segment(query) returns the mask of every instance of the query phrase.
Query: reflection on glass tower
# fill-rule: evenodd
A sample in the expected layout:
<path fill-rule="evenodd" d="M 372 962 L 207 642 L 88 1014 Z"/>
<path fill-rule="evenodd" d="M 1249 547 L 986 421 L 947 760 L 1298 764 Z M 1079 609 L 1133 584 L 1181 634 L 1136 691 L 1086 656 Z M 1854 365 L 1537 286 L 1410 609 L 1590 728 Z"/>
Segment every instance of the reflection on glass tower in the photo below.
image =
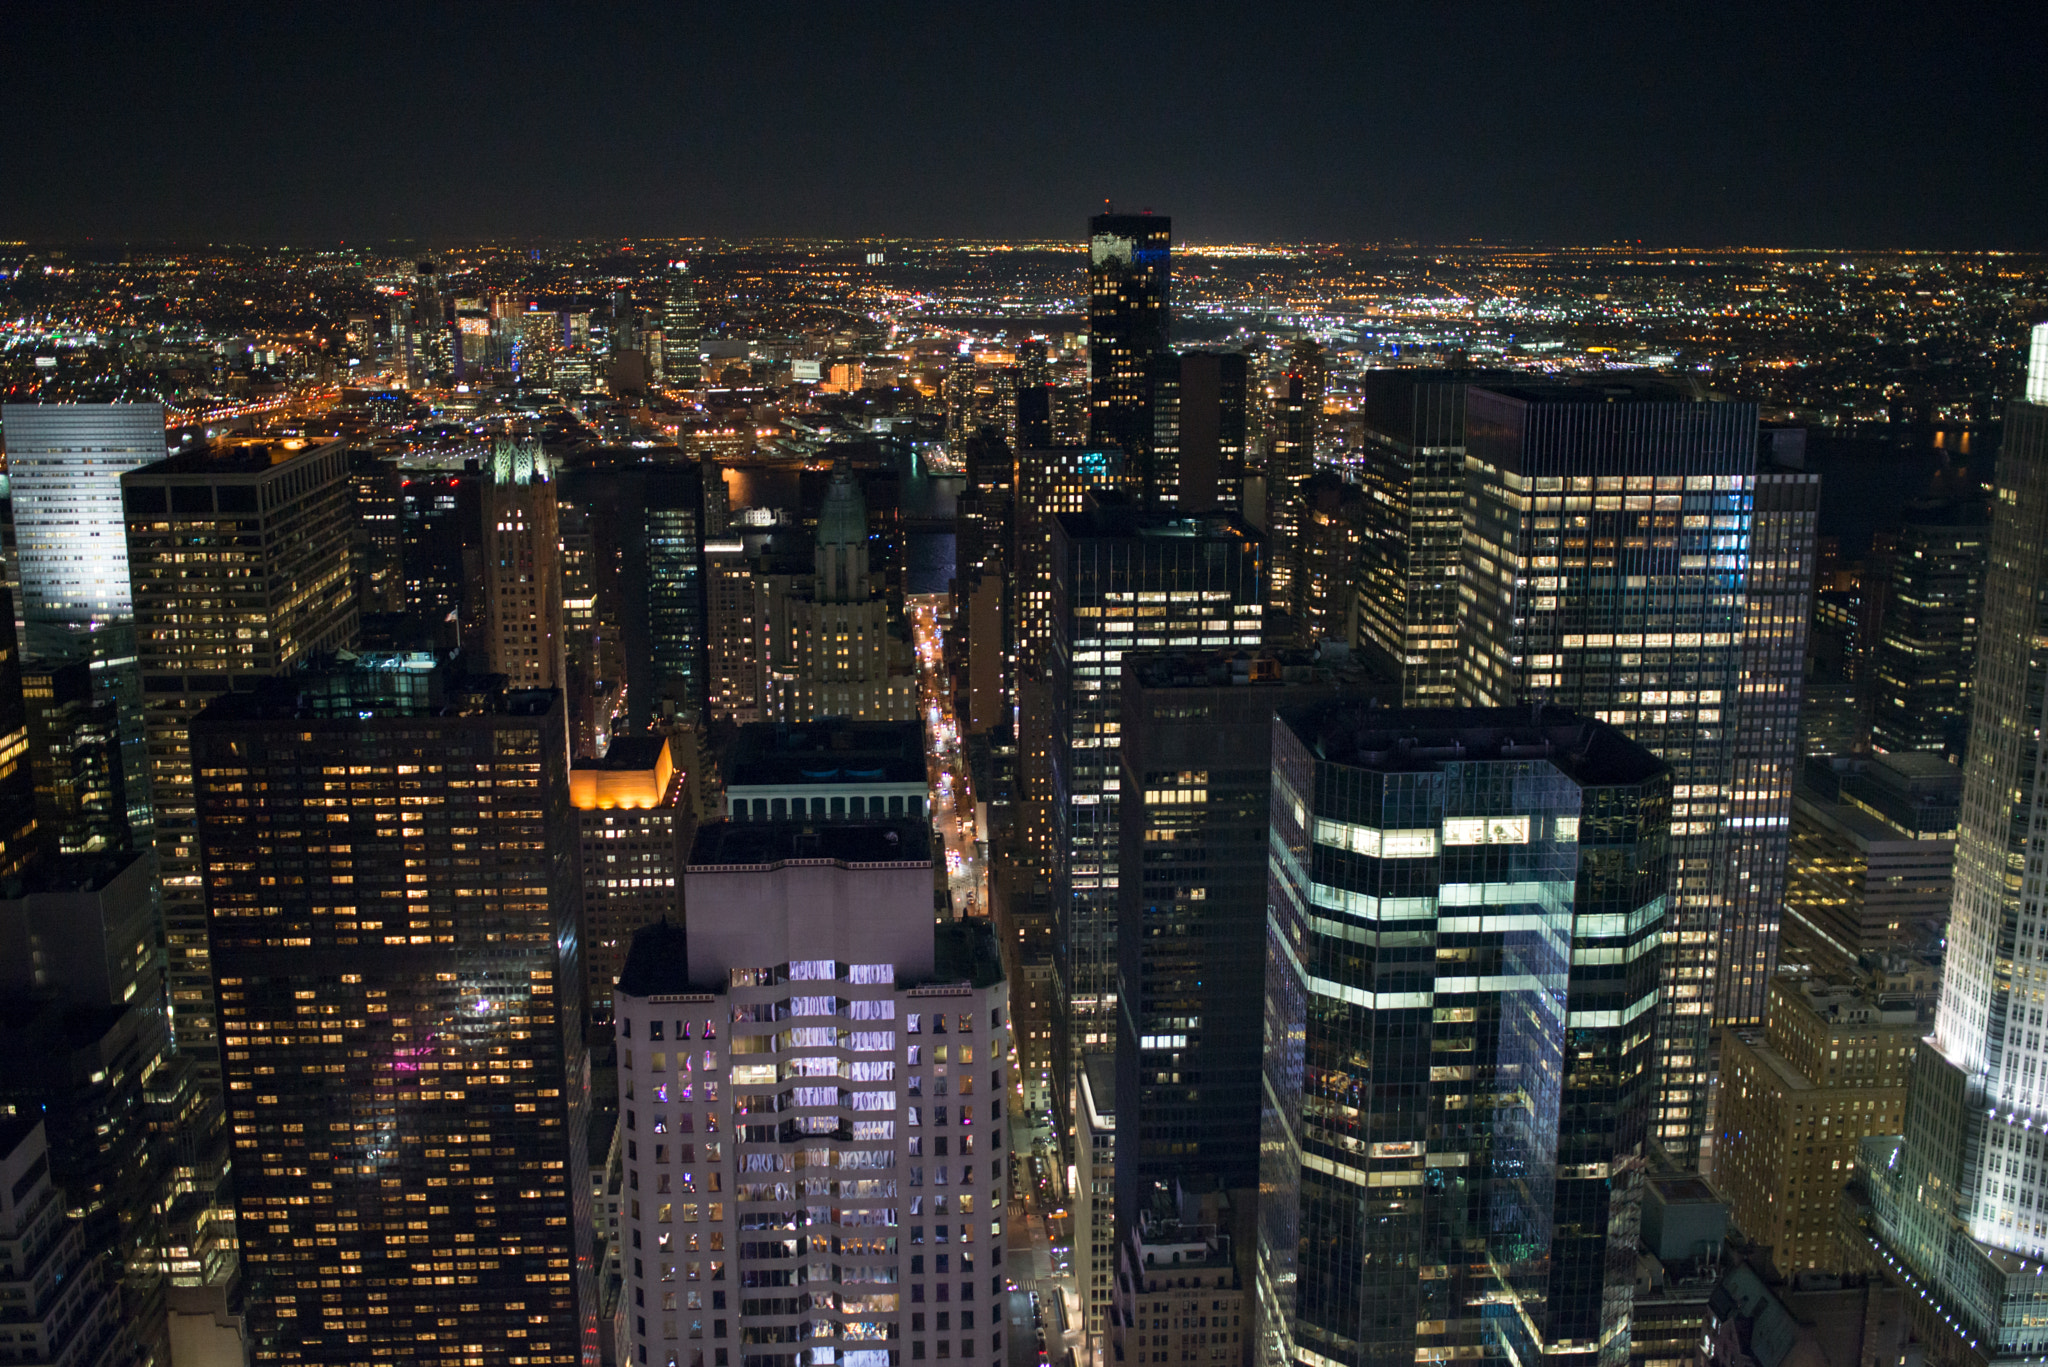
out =
<path fill-rule="evenodd" d="M 1626 1361 L 1639 1203 L 1651 1101 L 1649 1028 L 1666 916 L 1672 771 L 1615 728 L 1551 708 L 1387 710 L 1351 700 L 1279 708 L 1274 721 L 1259 1251 L 1260 1363 L 1395 1367 L 1472 1358 L 1610 1367 Z"/>

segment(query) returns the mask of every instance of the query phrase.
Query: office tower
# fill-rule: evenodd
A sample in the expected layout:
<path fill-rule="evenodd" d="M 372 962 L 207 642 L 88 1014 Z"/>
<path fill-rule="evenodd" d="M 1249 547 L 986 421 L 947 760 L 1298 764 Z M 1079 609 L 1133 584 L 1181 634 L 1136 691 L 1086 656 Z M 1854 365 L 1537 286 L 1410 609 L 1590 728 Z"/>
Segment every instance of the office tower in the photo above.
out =
<path fill-rule="evenodd" d="M 1347 701 L 1279 710 L 1274 725 L 1258 1291 L 1262 1363 L 1403 1364 L 1473 1357 L 1588 1364 L 1626 1361 L 1637 1208 L 1653 1098 L 1647 1025 L 1658 999 L 1660 945 L 1665 935 L 1672 770 L 1613 727 L 1555 709 L 1379 709 Z"/>
<path fill-rule="evenodd" d="M 765 723 L 740 726 L 720 762 L 729 819 L 736 821 L 796 820 L 831 821 L 929 818 L 929 781 L 921 722 L 862 722 L 842 718 L 804 724 Z"/>
<path fill-rule="evenodd" d="M 1361 482 L 1369 514 L 1361 530 L 1357 575 L 1358 647 L 1397 673 L 1407 706 L 1446 706 L 1456 698 L 1458 663 L 1458 584 L 1462 554 L 1465 483 L 1465 391 L 1471 383 L 1513 382 L 1506 372 L 1397 369 L 1368 371 L 1365 377 L 1364 443 Z"/>
<path fill-rule="evenodd" d="M 412 385 L 441 386 L 453 381 L 454 361 L 452 338 L 442 284 L 443 277 L 438 264 L 430 260 L 420 260 L 413 265 L 409 296 L 414 363 L 409 375 Z"/>
<path fill-rule="evenodd" d="M 2048 636 L 2041 586 L 2048 576 L 2048 369 L 2039 349 L 2048 328 L 2037 327 L 2027 395 L 2009 407 L 1998 464 L 1956 852 L 1955 883 L 1939 1012 L 1913 1063 L 1903 1136 L 1866 1142 L 1859 1166 L 1870 1187 L 1872 1233 L 1927 1297 L 1910 1307 L 1935 1360 L 1981 1362 L 2036 1355 L 2047 1345 L 2048 1290 L 2033 1272 L 2048 1249 L 2048 1165 L 2042 1164 L 2040 1127 L 2048 1088 L 2040 1021 L 2048 1005 L 2042 962 L 2042 804 L 2037 764 L 2048 661 L 2038 644 Z"/>
<path fill-rule="evenodd" d="M 555 355 L 563 347 L 563 326 L 559 312 L 534 310 L 521 315 L 518 323 L 517 366 L 521 380 L 530 384 L 547 384 L 553 379 L 553 362 Z"/>
<path fill-rule="evenodd" d="M 1962 786 L 1962 771 L 1935 756 L 1910 753 L 1855 759 L 1809 761 L 1793 793 L 1782 954 L 1816 967 L 1846 968 L 1871 957 L 1939 944 L 1952 900 L 1957 812 Z"/>
<path fill-rule="evenodd" d="M 219 1078 L 204 891 L 200 872 L 188 727 L 207 702 L 229 690 L 289 671 L 310 655 L 347 647 L 354 642 L 358 622 L 348 556 L 352 499 L 347 452 L 341 442 L 231 438 L 188 450 L 124 476 L 126 532 L 149 751 L 148 777 L 162 885 L 168 988 L 178 1044 L 211 1084 Z"/>
<path fill-rule="evenodd" d="M 31 626 L 29 650 L 39 656 L 51 653 L 36 629 L 83 631 L 97 624 L 129 621 L 133 616 L 122 507 L 121 475 L 166 457 L 163 406 L 153 403 L 118 404 L 6 405 L 0 408 L 0 423 L 4 423 L 22 600 L 22 620 Z"/>
<path fill-rule="evenodd" d="M 20 1351 L 27 1362 L 98 1365 L 132 1361 L 140 1346 L 129 1340 L 116 1285 L 93 1257 L 81 1228 L 67 1218 L 67 1195 L 52 1182 L 46 1131 L 41 1119 L 27 1115 L 0 1117 L 0 1304 L 8 1305 L 9 1357 Z"/>
<path fill-rule="evenodd" d="M 1103 214 L 1090 218 L 1088 288 L 1088 445 L 1121 448 L 1134 470 L 1147 469 L 1152 433 L 1148 386 L 1154 360 L 1168 350 L 1170 339 L 1171 220 L 1165 216 Z"/>
<path fill-rule="evenodd" d="M 25 696 L 26 677 L 20 651 L 16 643 L 9 595 L 0 590 L 0 632 L 0 878 L 16 877 L 34 865 L 41 848 L 55 833 L 39 830 L 38 778 L 31 749 L 34 737 L 31 728 L 32 708 Z"/>
<path fill-rule="evenodd" d="M 1072 1237 L 1074 1275 L 1082 1306 L 1082 1332 L 1091 1352 L 1103 1339 L 1111 1311 L 1111 1280 L 1114 1266 L 1118 1120 L 1117 1059 L 1110 1053 L 1086 1053 L 1081 1062 L 1075 1118 Z"/>
<path fill-rule="evenodd" d="M 1356 673 L 1312 665 L 1304 655 L 1234 649 L 1131 651 L 1122 658 L 1118 797 L 1120 837 L 1117 949 L 1116 1090 L 1125 1099 L 1116 1202 L 1124 1226 L 1149 1206 L 1154 1186 L 1196 1177 L 1248 1195 L 1257 1185 L 1264 966 L 1268 891 L 1266 815 L 1270 808 L 1272 716 L 1276 709 L 1332 699 L 1347 691 L 1362 699 L 1370 685 Z"/>
<path fill-rule="evenodd" d="M 354 500 L 350 555 L 359 615 L 404 612 L 403 514 L 406 477 L 400 469 L 369 450 L 349 451 L 350 479 Z"/>
<path fill-rule="evenodd" d="M 1050 615 L 1053 634 L 1045 688 L 1033 691 L 1021 725 L 1023 736 L 1047 738 L 1052 778 L 1048 795 L 1055 943 L 1054 1073 L 1056 1114 L 1069 1118 L 1076 1100 L 1080 1055 L 1114 1048 L 1117 973 L 1121 663 L 1124 651 L 1172 646 L 1235 647 L 1260 645 L 1264 547 L 1258 535 L 1233 516 L 1179 517 L 1166 511 L 1107 506 L 1054 517 Z"/>
<path fill-rule="evenodd" d="M 833 716 L 865 720 L 911 720 L 918 716 L 918 676 L 908 630 L 871 574 L 868 518 L 864 498 L 850 468 L 836 466 L 816 525 L 811 576 L 773 575 L 757 584 L 756 617 L 762 654 L 763 720 L 806 721 Z"/>
<path fill-rule="evenodd" d="M 1729 1031 L 1723 1041 L 1714 1179 L 1728 1197 L 1734 1222 L 1751 1239 L 1766 1246 L 1779 1273 L 1849 1271 L 1864 1260 L 1851 1258 L 1841 1239 L 1841 1189 L 1855 1169 L 1859 1144 L 1866 1136 L 1896 1134 L 1903 1119 L 1908 1072 L 1932 1013 L 1910 999 L 1886 999 L 1871 984 L 1850 979 L 1780 975 L 1772 982 L 1766 1028 Z"/>
<path fill-rule="evenodd" d="M 669 736 L 638 736 L 614 742 L 603 759 L 579 759 L 570 770 L 571 801 L 577 812 L 581 837 L 582 885 L 580 940 L 584 948 L 588 1007 L 594 1018 L 608 1018 L 612 1014 L 613 991 L 636 929 L 663 919 L 683 920 L 681 870 L 695 832 L 695 816 L 684 800 L 690 776 L 678 765 L 674 742 Z"/>
<path fill-rule="evenodd" d="M 417 472 L 406 475 L 401 489 L 403 612 L 436 622 L 452 616 L 465 625 L 478 614 L 482 599 L 482 486 L 485 476 L 466 472 Z"/>
<path fill-rule="evenodd" d="M 1308 478 L 1299 497 L 1298 568 L 1300 589 L 1297 634 L 1303 646 L 1329 642 L 1348 649 L 1356 638 L 1360 607 L 1355 586 L 1365 524 L 1370 514 L 1369 496 L 1331 471 L 1319 471 Z"/>
<path fill-rule="evenodd" d="M 659 467 L 647 473 L 646 519 L 647 607 L 652 656 L 654 701 L 686 716 L 703 718 L 708 703 L 704 534 L 705 470 L 696 463 Z"/>
<path fill-rule="evenodd" d="M 1038 721 L 1019 725 L 1020 785 L 1025 821 L 1022 851 L 1042 876 L 1049 874 L 1052 855 L 1051 809 L 1053 801 L 1049 720 L 1053 704 L 1047 691 L 1054 626 L 1052 593 L 1054 521 L 1059 514 L 1081 512 L 1090 497 L 1135 492 L 1137 479 L 1120 448 L 1064 447 L 1019 450 L 1016 458 L 1007 626 L 1014 693 L 1008 703 L 1020 720 L 1027 714 Z"/>
<path fill-rule="evenodd" d="M 218 1298 L 234 1277 L 234 1229 L 218 1193 L 228 1154 L 219 1106 L 194 1106 L 190 1060 L 172 1051 L 156 954 L 157 912 L 152 862 L 144 855 L 47 861 L 12 882 L 0 904 L 0 993 L 10 1005 L 0 1013 L 0 1114 L 41 1116 L 51 1137 L 50 1170 L 91 1259 L 120 1294 L 122 1318 L 145 1348 L 166 1353 L 166 1295 L 184 1291 Z"/>
<path fill-rule="evenodd" d="M 742 724 L 761 720 L 761 658 L 756 611 L 756 574 L 761 565 L 760 551 L 750 548 L 746 538 L 730 536 L 707 540 L 704 548 L 707 621 L 707 682 L 712 720 Z"/>
<path fill-rule="evenodd" d="M 1232 1230 L 1237 1213 L 1227 1193 L 1172 1183 L 1153 1186 L 1117 1247 L 1113 1349 L 1119 1362 L 1142 1364 L 1203 1362 L 1228 1367 L 1244 1362 L 1256 1337 L 1254 1303 L 1247 1297 Z"/>
<path fill-rule="evenodd" d="M 1936 750 L 1960 759 L 1968 732 L 1969 692 L 1983 598 L 1989 521 L 1981 503 L 1959 501 L 1911 509 L 1892 546 L 1882 622 L 1870 657 L 1871 745 L 1881 751 Z"/>
<path fill-rule="evenodd" d="M 1236 511 L 1242 506 L 1246 438 L 1246 361 L 1242 353 L 1206 352 L 1168 353 L 1155 357 L 1151 373 L 1152 438 L 1145 497 L 1189 512 Z"/>
<path fill-rule="evenodd" d="M 566 680 L 564 645 L 559 518 L 553 463 L 537 440 L 499 441 L 494 448 L 489 476 L 482 484 L 484 618 L 487 623 L 488 666 L 516 688 L 560 688 Z"/>
<path fill-rule="evenodd" d="M 580 757 L 604 755 L 614 735 L 626 728 L 628 679 L 620 557 L 601 528 L 605 512 L 565 495 L 558 503 L 564 649 L 573 753 Z"/>
<path fill-rule="evenodd" d="M 700 829 L 686 875 L 689 929 L 659 923 L 638 933 L 617 990 L 619 1081 L 625 1174 L 621 1223 L 634 1363 L 784 1367 L 826 1359 L 856 1367 L 941 1360 L 1003 1364 L 1007 999 L 994 939 L 985 922 L 932 923 L 928 826 L 909 821 L 809 825 L 770 822 L 714 823 Z"/>
<path fill-rule="evenodd" d="M 1761 1025 L 1771 976 L 1775 968 L 1787 872 L 1792 791 L 1803 761 L 1799 725 L 1812 595 L 1820 475 L 1760 460 L 1755 478 L 1748 558 L 1741 584 L 1744 612 L 1735 714 L 1733 768 L 1724 820 L 1728 840 L 1714 1008 L 1715 1025 Z"/>
<path fill-rule="evenodd" d="M 253 1362 L 356 1363 L 381 1359 L 581 1364 L 597 1351 L 585 1138 L 584 972 L 577 932 L 578 857 L 562 696 L 460 678 L 428 656 L 366 656 L 349 665 L 217 698 L 190 726 L 235 1163 L 235 1186 Z"/>
<path fill-rule="evenodd" d="M 950 448 L 958 453 L 966 441 L 983 432 L 992 432 L 1013 445 L 1018 441 L 1018 399 L 1020 380 L 1013 353 L 1005 351 L 970 352 L 963 349 L 948 363 L 943 384 L 947 438 Z"/>
<path fill-rule="evenodd" d="M 1272 549 L 1269 598 L 1272 612 L 1284 625 L 1279 629 L 1298 636 L 1307 605 L 1307 590 L 1302 562 L 1302 537 L 1307 515 L 1304 503 L 1306 484 L 1314 471 L 1325 384 L 1325 366 L 1320 346 L 1308 338 L 1293 344 L 1274 405 L 1264 489 L 1268 537 Z"/>
<path fill-rule="evenodd" d="M 367 313 L 351 313 L 347 319 L 344 336 L 350 369 L 365 377 L 374 371 L 378 357 L 378 332 L 375 315 Z"/>
<path fill-rule="evenodd" d="M 1810 576 L 1811 541 L 1802 552 L 1790 531 L 1809 516 L 1810 485 L 1773 486 L 1770 538 L 1762 537 L 1755 406 L 1648 381 L 1578 387 L 1500 386 L 1467 390 L 1465 552 L 1461 573 L 1462 699 L 1487 706 L 1545 701 L 1581 709 L 1621 728 L 1675 769 L 1670 927 L 1655 1068 L 1663 1084 L 1652 1138 L 1687 1163 L 1704 1134 L 1710 1032 L 1724 977 L 1747 989 L 1729 1015 L 1747 1020 L 1771 969 L 1778 910 L 1770 892 L 1781 884 L 1784 826 L 1732 829 L 1738 806 L 1745 821 L 1778 819 L 1789 798 L 1772 787 L 1790 781 L 1793 755 L 1779 754 L 1796 713 L 1796 684 L 1755 675 L 1766 661 L 1798 666 L 1782 621 L 1750 650 L 1746 571 L 1759 576 L 1758 623 L 1793 612 L 1801 564 Z M 1745 688 L 1764 707 L 1768 729 L 1747 740 L 1741 706 Z M 1723 946 L 1740 944 L 1755 955 L 1735 964 L 1722 958 Z"/>
<path fill-rule="evenodd" d="M 701 303 L 696 282 L 686 261 L 671 262 L 662 322 L 664 381 L 669 388 L 695 391 L 702 383 L 701 363 L 702 339 Z"/>
<path fill-rule="evenodd" d="M 21 694 L 25 708 L 29 768 L 34 788 L 36 838 L 42 855 L 124 854 L 132 845 L 127 819 L 127 777 L 123 768 L 116 706 L 96 693 L 87 660 L 60 663 L 27 662 L 21 671 Z M 5 708 L 5 695 L 0 693 L 0 710 Z"/>
<path fill-rule="evenodd" d="M 988 434 L 969 441 L 965 448 L 965 483 L 956 500 L 953 632 L 963 664 L 964 692 L 959 711 L 966 734 L 980 734 L 1009 721 L 1012 692 L 1009 628 L 1014 609 L 1009 573 L 1015 522 L 1015 459 L 1009 447 Z"/>

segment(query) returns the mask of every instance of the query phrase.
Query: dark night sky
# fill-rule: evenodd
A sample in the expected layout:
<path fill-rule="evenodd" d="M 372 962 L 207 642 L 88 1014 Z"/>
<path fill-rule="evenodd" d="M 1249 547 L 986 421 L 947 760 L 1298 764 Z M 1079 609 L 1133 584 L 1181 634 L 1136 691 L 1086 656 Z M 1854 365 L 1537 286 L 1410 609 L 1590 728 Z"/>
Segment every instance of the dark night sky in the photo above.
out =
<path fill-rule="evenodd" d="M 1740 3 L 1632 4 L 1386 0 L 1310 5 L 982 3 L 515 3 L 53 3 L 0 8 L 0 236 L 326 241 L 339 238 L 872 233 L 1074 238 L 1101 199 L 1171 214 L 1186 239 L 1651 241 L 1807 246 L 2048 248 L 2048 5 Z"/>

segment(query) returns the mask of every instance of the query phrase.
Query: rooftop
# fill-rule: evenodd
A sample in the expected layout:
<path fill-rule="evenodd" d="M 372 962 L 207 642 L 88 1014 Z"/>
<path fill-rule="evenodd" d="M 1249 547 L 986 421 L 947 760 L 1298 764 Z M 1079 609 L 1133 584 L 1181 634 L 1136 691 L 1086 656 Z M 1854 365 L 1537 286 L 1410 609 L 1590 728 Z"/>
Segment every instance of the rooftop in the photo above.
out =
<path fill-rule="evenodd" d="M 684 927 L 665 918 L 637 928 L 617 983 L 618 993 L 641 998 L 693 991 L 688 972 L 687 937 Z"/>
<path fill-rule="evenodd" d="M 1278 715 L 1318 758 L 1381 773 L 1431 772 L 1451 763 L 1547 759 L 1574 781 L 1589 786 L 1642 783 L 1666 769 L 1664 763 L 1613 726 L 1556 707 L 1399 709 L 1381 708 L 1370 700 L 1344 699 L 1278 710 Z"/>
<path fill-rule="evenodd" d="M 763 723 L 741 726 L 728 748 L 722 764 L 728 788 L 813 783 L 881 782 L 922 784 L 928 781 L 921 728 L 918 722 L 867 722 L 836 720 L 801 724 Z"/>
<path fill-rule="evenodd" d="M 320 440 L 296 437 L 284 438 L 244 436 L 224 436 L 172 455 L 134 471 L 126 478 L 168 476 L 209 476 L 262 473 L 308 454 L 339 448 L 344 444 L 340 438 Z"/>
<path fill-rule="evenodd" d="M 699 827 L 689 861 L 691 872 L 710 867 L 766 867 L 789 861 L 829 861 L 846 865 L 869 864 L 929 863 L 931 857 L 928 826 L 922 821 L 897 820 L 860 822 L 718 821 Z"/>
<path fill-rule="evenodd" d="M 559 690 L 508 689 L 502 675 L 472 675 L 459 672 L 459 663 L 417 653 L 354 657 L 343 653 L 297 674 L 266 680 L 256 691 L 224 693 L 205 707 L 197 722 L 210 726 L 256 721 L 498 716 L 540 717 L 561 704 Z"/>

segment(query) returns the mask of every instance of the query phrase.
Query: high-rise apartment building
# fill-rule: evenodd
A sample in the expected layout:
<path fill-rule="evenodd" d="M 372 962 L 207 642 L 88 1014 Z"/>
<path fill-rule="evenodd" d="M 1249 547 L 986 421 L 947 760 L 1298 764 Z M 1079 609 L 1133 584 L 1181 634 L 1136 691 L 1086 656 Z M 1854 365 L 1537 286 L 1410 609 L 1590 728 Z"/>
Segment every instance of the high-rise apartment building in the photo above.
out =
<path fill-rule="evenodd" d="M 133 582 L 137 649 L 143 681 L 149 784 L 161 877 L 169 996 L 179 1048 L 191 1055 L 209 1082 L 219 1076 L 203 881 L 198 846 L 189 727 L 203 707 L 224 693 L 284 673 L 312 655 L 353 645 L 359 623 L 349 560 L 351 490 L 348 454 L 341 442 L 229 438 L 173 456 L 124 476 L 127 557 Z"/>
<path fill-rule="evenodd" d="M 1120 842 L 1117 940 L 1116 1093 L 1127 1100 L 1119 1138 L 1116 1204 L 1125 1225 L 1150 1204 L 1155 1185 L 1197 1178 L 1248 1196 L 1258 1181 L 1263 995 L 1267 905 L 1272 719 L 1275 709 L 1368 694 L 1363 678 L 1314 665 L 1305 654 L 1235 649 L 1131 651 L 1122 658 L 1118 802 Z"/>
<path fill-rule="evenodd" d="M 1772 984 L 1766 1027 L 1731 1031 L 1724 1039 L 1716 1119 L 1714 1182 L 1727 1194 L 1735 1224 L 1750 1239 L 1767 1247 L 1778 1271 L 1788 1276 L 1804 1271 L 1843 1272 L 1861 1264 L 1842 1244 L 1841 1191 L 1855 1171 L 1859 1145 L 1866 1136 L 1896 1134 L 1903 1119 L 1907 1075 L 1931 1014 L 1913 999 L 1885 999 L 1867 983 L 1781 974 Z"/>
<path fill-rule="evenodd" d="M 1120 447 L 1136 469 L 1147 469 L 1152 435 L 1149 383 L 1155 359 L 1168 350 L 1170 338 L 1171 219 L 1163 216 L 1102 214 L 1089 219 L 1088 328 L 1089 445 Z"/>
<path fill-rule="evenodd" d="M 1985 509 L 1973 500 L 1913 509 L 1892 543 L 1881 624 L 1868 661 L 1873 747 L 1881 751 L 1937 751 L 1960 758 L 1968 732 L 1969 694 L 1984 588 L 1989 529 Z"/>
<path fill-rule="evenodd" d="M 1658 1000 L 1658 957 L 1665 935 L 1672 771 L 1613 727 L 1552 709 L 1381 709 L 1347 701 L 1279 710 L 1274 724 L 1259 1256 L 1260 1362 L 1391 1366 L 1475 1358 L 1611 1365 L 1626 1362 L 1637 1212 L 1653 1097 L 1649 1024 Z"/>
<path fill-rule="evenodd" d="M 679 766 L 671 736 L 636 736 L 614 742 L 603 759 L 579 759 L 570 770 L 572 804 L 577 810 L 581 838 L 582 888 L 580 934 L 588 983 L 585 996 L 592 1015 L 602 1018 L 611 1015 L 613 991 L 637 928 L 664 919 L 683 920 L 681 871 L 695 831 L 695 814 L 684 800 L 690 776 Z"/>
<path fill-rule="evenodd" d="M 701 361 L 703 335 L 701 302 L 696 281 L 686 261 L 671 262 L 662 322 L 663 383 L 673 389 L 696 390 L 702 382 Z"/>
<path fill-rule="evenodd" d="M 922 821 L 860 823 L 725 822 L 701 827 L 686 876 L 690 924 L 644 927 L 629 953 L 616 998 L 624 1185 L 620 1220 L 631 1361 L 675 1367 L 790 1367 L 823 1360 L 859 1367 L 935 1361 L 1004 1364 L 1007 999 L 994 939 L 985 922 L 932 923 L 929 829 Z"/>
<path fill-rule="evenodd" d="M 1266 528 L 1271 549 L 1269 610 L 1283 625 L 1277 629 L 1298 638 L 1307 608 L 1308 589 L 1302 562 L 1306 513 L 1304 498 L 1309 477 L 1314 473 L 1326 383 L 1326 364 L 1321 345 L 1306 337 L 1293 345 L 1273 403 L 1264 473 Z"/>
<path fill-rule="evenodd" d="M 156 403 L 5 405 L 0 411 L 5 433 L 24 622 L 37 626 L 84 629 L 96 624 L 129 621 L 133 615 L 121 488 L 123 474 L 167 457 L 163 407 Z M 30 650 L 40 656 L 49 650 L 31 631 Z"/>
<path fill-rule="evenodd" d="M 1113 1050 L 1115 1037 L 1119 863 L 1121 661 L 1125 651 L 1145 648 L 1257 646 L 1262 640 L 1264 546 L 1256 533 L 1232 516 L 1180 517 L 1168 511 L 1103 506 L 1053 519 L 1052 640 L 1048 663 L 1043 715 L 1027 705 L 1022 734 L 1048 738 L 1051 755 L 1050 813 L 1053 904 L 1056 921 L 1054 1047 L 1056 1113 L 1072 1115 L 1082 1053 Z"/>
<path fill-rule="evenodd" d="M 1247 360 L 1241 352 L 1164 352 L 1154 360 L 1150 382 L 1152 417 L 1151 454 L 1145 472 L 1144 497 L 1185 512 L 1238 511 L 1242 506 L 1247 436 Z"/>
<path fill-rule="evenodd" d="M 499 441 L 494 449 L 489 477 L 482 485 L 484 618 L 486 623 L 489 667 L 517 688 L 561 688 L 566 683 L 559 515 L 553 465 L 538 440 Z"/>
<path fill-rule="evenodd" d="M 713 720 L 743 724 L 760 720 L 762 696 L 761 657 L 756 583 L 764 565 L 763 550 L 742 536 L 713 537 L 705 543 L 705 578 L 707 649 L 707 686 L 710 715 Z"/>
<path fill-rule="evenodd" d="M 1581 386 L 1475 387 L 1467 390 L 1465 552 L 1459 585 L 1463 700 L 1484 706 L 1548 702 L 1579 709 L 1620 728 L 1673 767 L 1671 916 L 1655 1070 L 1663 1085 L 1654 1132 L 1658 1144 L 1687 1162 L 1704 1136 L 1711 1031 L 1718 1009 L 1731 1021 L 1755 1020 L 1774 960 L 1796 735 L 1803 595 L 1811 591 L 1813 483 L 1760 478 L 1755 406 L 1648 381 Z"/>
<path fill-rule="evenodd" d="M 1300 491 L 1298 545 L 1299 610 L 1295 624 L 1296 639 L 1305 647 L 1329 642 L 1348 649 L 1356 638 L 1360 608 L 1356 586 L 1364 525 L 1370 512 L 1367 494 L 1330 470 L 1312 474 Z"/>
<path fill-rule="evenodd" d="M 2042 919 L 2048 876 L 2041 854 L 2048 837 L 2048 794 L 2041 789 L 2041 717 L 2048 686 L 2048 423 L 2048 323 L 2036 327 L 2026 396 L 2010 405 L 1997 466 L 1984 601 L 1980 627 L 1942 991 L 1933 1031 L 1919 1046 L 1910 1079 L 1903 1135 L 1867 1141 L 1861 1160 L 1873 1206 L 1870 1225 L 1888 1260 L 1913 1278 L 1915 1327 L 1942 1363 L 2011 1361 L 2048 1351 L 2048 1285 L 2036 1274 L 2048 1252 L 2048 1166 L 2042 1122 L 2048 1115 L 2048 1044 L 2044 1044 L 2043 1014 L 2048 1011 L 2048 924 Z"/>
<path fill-rule="evenodd" d="M 218 697 L 190 726 L 199 815 L 253 1362 L 346 1363 L 434 1360 L 585 1364 L 597 1354 L 591 1207 L 585 1157 L 587 1104 L 582 947 L 577 935 L 578 845 L 562 695 L 460 678 L 428 656 L 366 656 L 352 664 Z"/>
<path fill-rule="evenodd" d="M 1366 500 L 1357 563 L 1357 645 L 1391 669 L 1401 681 L 1404 701 L 1411 706 L 1449 705 L 1458 696 L 1458 582 L 1461 571 L 1465 492 L 1465 390 L 1473 383 L 1510 382 L 1509 373 L 1412 369 L 1367 371 L 1361 488 Z"/>

